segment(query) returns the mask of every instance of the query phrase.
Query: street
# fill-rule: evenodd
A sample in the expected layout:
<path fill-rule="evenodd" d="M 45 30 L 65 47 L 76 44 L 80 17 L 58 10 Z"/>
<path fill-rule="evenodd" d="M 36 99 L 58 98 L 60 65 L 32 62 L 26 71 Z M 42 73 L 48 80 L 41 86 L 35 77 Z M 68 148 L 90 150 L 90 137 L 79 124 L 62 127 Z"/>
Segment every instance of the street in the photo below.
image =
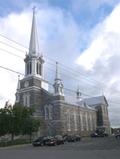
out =
<path fill-rule="evenodd" d="M 105 138 L 83 138 L 81 142 L 69 143 L 65 143 L 64 145 L 54 146 L 33 147 L 32 145 L 28 145 L 16 146 L 5 148 L 0 148 L 0 159 L 119 159 L 120 157 L 120 140 L 117 140 L 113 137 L 107 137 Z"/>

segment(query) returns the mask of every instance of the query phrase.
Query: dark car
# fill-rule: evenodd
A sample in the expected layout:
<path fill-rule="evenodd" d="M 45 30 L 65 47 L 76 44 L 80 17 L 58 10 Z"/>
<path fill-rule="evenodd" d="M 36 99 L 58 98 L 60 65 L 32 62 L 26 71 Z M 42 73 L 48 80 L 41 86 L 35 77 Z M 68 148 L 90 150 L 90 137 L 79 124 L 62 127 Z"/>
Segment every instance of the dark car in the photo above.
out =
<path fill-rule="evenodd" d="M 81 141 L 81 139 L 80 135 L 75 135 L 75 141 Z"/>
<path fill-rule="evenodd" d="M 68 135 L 66 139 L 68 143 L 69 142 L 75 142 L 76 141 L 76 137 L 73 135 Z"/>
<path fill-rule="evenodd" d="M 99 134 L 99 137 L 108 137 L 108 134 L 104 132 L 104 133 Z"/>
<path fill-rule="evenodd" d="M 108 135 L 109 134 L 102 132 L 104 133 L 100 133 L 94 132 L 96 133 L 92 133 L 91 136 L 92 137 L 107 137 Z"/>
<path fill-rule="evenodd" d="M 57 145 L 64 144 L 64 140 L 62 136 L 61 135 L 57 135 L 55 136 L 56 142 Z"/>
<path fill-rule="evenodd" d="M 50 146 L 54 146 L 58 143 L 56 143 L 56 139 L 53 137 L 46 137 L 45 140 L 45 145 Z"/>
<path fill-rule="evenodd" d="M 91 136 L 92 137 L 99 137 L 99 135 L 95 132 L 96 133 L 92 133 Z"/>
<path fill-rule="evenodd" d="M 116 133 L 115 136 L 116 139 L 120 139 L 120 133 Z"/>
<path fill-rule="evenodd" d="M 33 147 L 34 146 L 41 146 L 45 145 L 45 142 L 44 137 L 40 137 L 36 139 L 32 142 Z"/>

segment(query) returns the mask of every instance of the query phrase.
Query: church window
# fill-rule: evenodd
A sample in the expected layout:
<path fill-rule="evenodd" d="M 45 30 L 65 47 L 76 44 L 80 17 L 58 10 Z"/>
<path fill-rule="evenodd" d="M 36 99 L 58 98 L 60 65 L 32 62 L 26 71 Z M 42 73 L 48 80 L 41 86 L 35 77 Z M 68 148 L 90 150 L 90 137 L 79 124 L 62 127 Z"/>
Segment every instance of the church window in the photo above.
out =
<path fill-rule="evenodd" d="M 37 61 L 37 74 L 39 74 L 39 63 Z"/>
<path fill-rule="evenodd" d="M 90 122 L 90 129 L 92 132 L 93 128 L 92 116 L 93 115 L 89 114 Z"/>
<path fill-rule="evenodd" d="M 52 105 L 46 105 L 45 108 L 45 119 L 47 120 L 48 119 L 52 120 L 53 118 L 53 112 Z"/>
<path fill-rule="evenodd" d="M 39 74 L 41 75 L 42 74 L 41 71 L 41 64 L 39 64 Z"/>
<path fill-rule="evenodd" d="M 49 119 L 49 111 L 48 107 L 46 107 L 45 112 L 45 119 Z"/>
<path fill-rule="evenodd" d="M 75 110 L 74 112 L 74 122 L 75 132 L 77 129 L 77 118 Z"/>
<path fill-rule="evenodd" d="M 27 76 L 29 73 L 29 63 L 27 63 Z"/>
<path fill-rule="evenodd" d="M 49 105 L 49 119 L 52 119 L 53 117 L 53 110 L 51 105 Z"/>
<path fill-rule="evenodd" d="M 96 117 L 94 113 L 92 116 L 93 128 L 95 131 L 96 127 Z"/>
<path fill-rule="evenodd" d="M 30 95 L 28 94 L 24 94 L 23 99 L 23 105 L 29 107 L 30 105 Z"/>
<path fill-rule="evenodd" d="M 81 112 L 80 113 L 80 117 L 81 127 L 81 131 L 85 130 L 84 129 L 83 122 L 83 116 Z"/>
<path fill-rule="evenodd" d="M 86 128 L 87 132 L 89 130 L 88 119 L 88 115 L 86 111 Z"/>
<path fill-rule="evenodd" d="M 67 114 L 67 130 L 70 131 L 71 131 L 71 127 L 70 120 L 70 111 L 68 111 Z"/>
<path fill-rule="evenodd" d="M 16 102 L 19 102 L 20 98 L 19 94 L 17 92 L 16 97 Z"/>
<path fill-rule="evenodd" d="M 32 64 L 30 60 L 29 65 L 29 74 L 31 74 L 32 70 Z"/>
<path fill-rule="evenodd" d="M 30 60 L 27 64 L 27 75 L 30 74 L 31 74 L 32 70 L 32 64 Z"/>
<path fill-rule="evenodd" d="M 37 74 L 41 75 L 41 65 L 38 61 L 36 66 Z"/>

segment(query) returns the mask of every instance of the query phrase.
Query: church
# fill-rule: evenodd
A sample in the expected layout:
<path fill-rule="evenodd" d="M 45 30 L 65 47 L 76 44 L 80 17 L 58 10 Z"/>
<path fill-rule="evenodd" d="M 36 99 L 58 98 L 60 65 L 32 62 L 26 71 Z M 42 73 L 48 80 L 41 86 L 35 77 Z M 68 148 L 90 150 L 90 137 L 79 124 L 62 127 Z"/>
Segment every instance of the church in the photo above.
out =
<path fill-rule="evenodd" d="M 80 89 L 76 89 L 76 99 L 73 101 L 67 100 L 67 96 L 64 93 L 64 87 L 63 82 L 60 76 L 58 63 L 56 61 L 56 72 L 55 79 L 53 85 L 54 91 L 52 94 L 49 90 L 49 83 L 44 77 L 44 57 L 40 54 L 39 45 L 37 37 L 36 19 L 35 14 L 35 10 L 33 10 L 33 15 L 31 33 L 29 47 L 29 51 L 24 60 L 25 64 L 25 75 L 23 79 L 18 79 L 17 89 L 16 94 L 16 102 L 28 107 L 34 107 L 35 109 L 34 117 L 40 117 L 44 121 L 44 125 L 40 130 L 40 135 L 53 135 L 62 134 L 60 135 L 67 134 L 78 134 L 82 136 L 88 136 L 98 128 L 103 129 L 106 133 L 110 134 L 110 124 L 108 114 L 108 103 L 105 96 L 99 96 L 90 98 L 86 98 L 82 99 Z"/>

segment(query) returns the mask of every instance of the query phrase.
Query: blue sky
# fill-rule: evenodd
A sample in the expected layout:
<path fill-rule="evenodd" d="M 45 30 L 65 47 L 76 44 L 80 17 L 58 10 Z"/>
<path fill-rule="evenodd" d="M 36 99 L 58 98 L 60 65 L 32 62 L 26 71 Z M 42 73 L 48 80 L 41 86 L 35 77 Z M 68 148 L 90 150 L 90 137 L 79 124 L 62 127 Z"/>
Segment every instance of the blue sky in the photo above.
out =
<path fill-rule="evenodd" d="M 5 0 L 0 2 L 0 11 L 1 9 L 0 15 L 3 16 L 4 16 L 14 11 L 15 12 L 21 12 L 23 9 L 32 4 L 35 4 L 41 6 L 41 7 L 50 6 L 54 8 L 59 8 L 68 12 L 73 15 L 74 19 L 75 17 L 76 22 L 82 25 L 83 25 L 83 27 L 91 28 L 92 27 L 106 16 L 109 14 L 119 1 L 120 0 L 113 0 L 115 1 L 109 0 L 102 0 L 99 2 L 98 2 L 94 0 L 88 0 L 86 3 L 85 0 L 47 0 L 9 0 Z"/>
<path fill-rule="evenodd" d="M 110 119 L 113 126 L 117 126 L 120 125 L 120 109 L 119 105 L 120 101 L 119 97 L 120 91 L 120 62 L 119 64 L 120 54 L 119 52 L 120 48 L 120 7 L 119 0 L 87 0 L 87 2 L 83 0 L 28 0 L 5 0 L 0 2 L 0 34 L 20 43 L 25 46 L 29 47 L 29 43 L 32 17 L 32 8 L 35 4 L 37 11 L 36 17 L 40 48 L 40 52 L 42 52 L 46 62 L 45 65 L 45 77 L 53 82 L 54 80 L 55 61 L 58 61 L 60 65 L 61 76 L 64 82 L 65 87 L 70 87 L 75 90 L 79 84 L 82 93 L 96 96 L 104 93 L 109 103 L 109 109 Z M 0 36 L 0 65 L 10 68 L 19 72 L 24 73 L 24 62 L 25 52 L 28 50 Z M 17 75 L 7 72 L 4 70 L 0 69 L 1 76 L 0 81 L 0 102 L 2 107 L 6 100 L 9 100 L 13 103 L 15 99 L 14 95 L 16 91 L 17 79 Z M 23 50 L 23 52 L 20 52 L 3 44 L 3 42 Z M 21 59 L 11 55 L 5 51 L 2 51 L 1 49 L 9 51 L 23 58 Z M 50 58 L 55 60 L 50 60 Z"/>

